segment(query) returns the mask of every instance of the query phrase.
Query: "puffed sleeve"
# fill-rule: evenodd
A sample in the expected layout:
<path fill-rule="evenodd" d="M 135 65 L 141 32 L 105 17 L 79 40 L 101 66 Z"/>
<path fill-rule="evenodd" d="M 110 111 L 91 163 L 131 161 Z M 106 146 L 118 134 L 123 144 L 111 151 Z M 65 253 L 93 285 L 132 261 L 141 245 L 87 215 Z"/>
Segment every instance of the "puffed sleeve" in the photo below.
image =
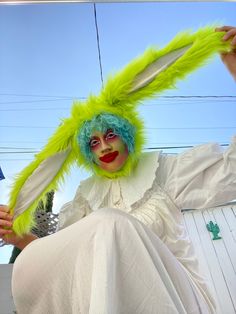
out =
<path fill-rule="evenodd" d="M 64 204 L 61 209 L 59 215 L 59 220 L 57 230 L 58 231 L 74 223 L 91 213 L 91 210 L 86 199 L 82 195 L 80 189 L 80 185 L 76 193 L 75 198 L 71 201 L 67 203 Z"/>
<path fill-rule="evenodd" d="M 172 156 L 162 155 L 159 160 L 160 166 L 157 174 L 161 185 L 180 209 L 189 208 L 196 209 L 213 207 L 236 199 L 236 136 L 234 136 L 231 144 L 225 151 L 217 144 L 211 144 L 201 145 L 187 151 L 176 156 Z"/>

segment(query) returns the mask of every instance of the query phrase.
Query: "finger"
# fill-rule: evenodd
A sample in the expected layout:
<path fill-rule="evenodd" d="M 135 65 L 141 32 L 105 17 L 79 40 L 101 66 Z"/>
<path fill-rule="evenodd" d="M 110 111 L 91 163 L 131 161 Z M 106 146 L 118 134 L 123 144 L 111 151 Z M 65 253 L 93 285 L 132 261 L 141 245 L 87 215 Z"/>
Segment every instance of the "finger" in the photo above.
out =
<path fill-rule="evenodd" d="M 218 27 L 214 30 L 219 31 L 226 31 L 226 32 L 234 28 L 233 26 L 225 26 L 221 27 Z"/>
<path fill-rule="evenodd" d="M 231 45 L 236 46 L 236 34 L 231 42 Z"/>
<path fill-rule="evenodd" d="M 227 40 L 236 35 L 236 28 L 234 28 L 228 31 L 227 32 L 223 37 L 223 40 L 227 41 Z"/>
<path fill-rule="evenodd" d="M 0 229 L 0 237 L 4 239 L 4 235 L 12 234 L 13 232 L 13 230 L 8 230 L 10 229 L 6 230 L 8 229 Z"/>
<path fill-rule="evenodd" d="M 13 226 L 12 225 L 12 222 L 1 219 L 0 220 L 0 226 L 9 227 Z"/>
<path fill-rule="evenodd" d="M 0 211 L 7 212 L 11 211 L 10 210 L 10 208 L 6 205 L 1 204 L 0 207 Z"/>
<path fill-rule="evenodd" d="M 12 221 L 13 220 L 13 216 L 10 214 L 6 212 L 1 212 L 0 210 L 0 219 L 7 220 L 8 221 Z"/>

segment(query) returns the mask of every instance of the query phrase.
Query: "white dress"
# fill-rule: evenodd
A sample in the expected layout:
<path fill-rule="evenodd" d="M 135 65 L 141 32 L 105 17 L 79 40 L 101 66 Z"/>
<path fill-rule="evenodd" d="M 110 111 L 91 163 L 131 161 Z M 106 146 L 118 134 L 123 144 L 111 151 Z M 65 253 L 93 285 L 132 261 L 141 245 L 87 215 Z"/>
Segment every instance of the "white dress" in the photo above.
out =
<path fill-rule="evenodd" d="M 180 210 L 184 208 L 204 208 L 218 205 L 236 198 L 236 137 L 230 147 L 223 153 L 217 144 L 202 145 L 177 156 L 167 156 L 156 152 L 143 154 L 136 168 L 130 177 L 112 180 L 93 176 L 81 182 L 73 201 L 64 205 L 60 213 L 59 231 L 52 235 L 35 241 L 26 247 L 17 259 L 14 266 L 12 283 L 14 300 L 18 314 L 73 314 L 77 313 L 88 314 L 133 314 L 216 313 L 214 300 L 201 273 L 193 248 L 184 228 L 182 215 Z"/>

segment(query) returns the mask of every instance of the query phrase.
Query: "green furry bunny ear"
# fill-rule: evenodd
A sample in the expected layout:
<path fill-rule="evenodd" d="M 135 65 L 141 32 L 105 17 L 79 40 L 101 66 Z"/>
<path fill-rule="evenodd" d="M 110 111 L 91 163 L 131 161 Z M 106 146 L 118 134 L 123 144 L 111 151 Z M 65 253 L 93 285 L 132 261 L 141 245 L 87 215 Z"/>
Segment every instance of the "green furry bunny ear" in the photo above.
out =
<path fill-rule="evenodd" d="M 42 151 L 36 156 L 34 161 L 20 173 L 13 186 L 10 196 L 9 206 L 14 216 L 13 230 L 19 235 L 29 232 L 34 224 L 34 212 L 38 202 L 50 189 L 56 189 L 59 183 L 63 180 L 71 165 L 75 162 L 87 169 L 92 169 L 96 174 L 110 178 L 127 175 L 135 165 L 141 153 L 144 140 L 143 124 L 136 109 L 140 101 L 151 98 L 167 89 L 173 88 L 175 83 L 203 64 L 216 53 L 230 50 L 230 44 L 222 41 L 224 32 L 215 32 L 214 27 L 204 27 L 193 34 L 186 32 L 178 34 L 165 48 L 158 50 L 150 48 L 140 57 L 134 60 L 121 71 L 107 81 L 106 85 L 98 96 L 90 96 L 85 103 L 74 102 L 71 117 L 67 119 L 61 124 Z M 89 162 L 87 156 L 83 154 L 80 148 L 79 135 L 86 121 L 91 121 L 98 116 L 108 114 L 124 118 L 134 129 L 134 150 L 129 155 L 129 160 L 120 171 L 113 174 L 103 171 Z"/>
<path fill-rule="evenodd" d="M 58 183 L 64 179 L 64 175 L 68 172 L 70 167 L 76 159 L 75 155 L 75 151 L 73 148 L 73 141 L 76 130 L 75 126 L 71 123 L 71 119 L 67 119 L 57 130 L 53 136 L 49 139 L 48 143 L 42 151 L 35 157 L 34 161 L 27 166 L 18 176 L 15 181 L 10 194 L 9 206 L 14 217 L 13 230 L 18 235 L 22 235 L 29 232 L 34 225 L 34 212 L 40 199 L 43 199 L 47 192 L 53 189 L 57 189 Z"/>
<path fill-rule="evenodd" d="M 102 92 L 101 97 L 108 103 L 119 106 L 136 106 L 139 102 L 153 97 L 168 89 L 174 88 L 177 81 L 186 77 L 187 75 L 206 63 L 215 53 L 230 51 L 230 44 L 221 40 L 225 32 L 216 32 L 214 27 L 209 27 L 200 28 L 196 33 L 184 32 L 180 33 L 162 49 L 148 48 L 144 54 L 131 62 L 121 71 L 108 79 L 106 86 Z"/>

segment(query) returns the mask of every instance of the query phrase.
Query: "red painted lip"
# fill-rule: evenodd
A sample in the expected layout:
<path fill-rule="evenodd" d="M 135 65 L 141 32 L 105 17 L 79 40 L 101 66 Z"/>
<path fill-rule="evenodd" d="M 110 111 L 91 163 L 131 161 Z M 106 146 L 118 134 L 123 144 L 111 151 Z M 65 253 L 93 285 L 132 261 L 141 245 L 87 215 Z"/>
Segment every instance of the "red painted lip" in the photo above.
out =
<path fill-rule="evenodd" d="M 109 163 L 115 160 L 115 159 L 119 154 L 119 152 L 118 151 L 114 151 L 116 152 L 109 153 L 99 158 L 102 162 Z"/>

